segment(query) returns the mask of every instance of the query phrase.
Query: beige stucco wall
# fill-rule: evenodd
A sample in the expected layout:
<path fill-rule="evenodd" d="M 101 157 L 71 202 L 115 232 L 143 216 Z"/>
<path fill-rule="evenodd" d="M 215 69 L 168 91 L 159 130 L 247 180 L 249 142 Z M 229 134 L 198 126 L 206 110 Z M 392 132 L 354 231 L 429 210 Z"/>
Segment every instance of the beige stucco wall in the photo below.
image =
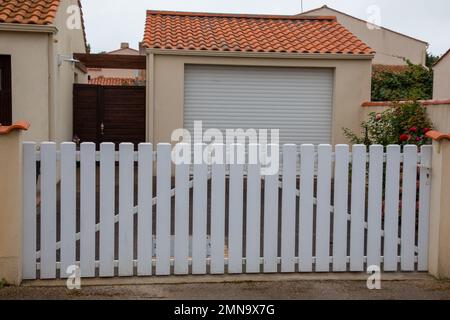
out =
<path fill-rule="evenodd" d="M 19 285 L 22 277 L 22 265 L 21 261 L 22 251 L 22 170 L 21 144 L 22 138 L 22 133 L 17 130 L 6 135 L 0 135 L 0 174 L 2 181 L 0 184 L 0 279 L 4 279 L 11 284 Z"/>
<path fill-rule="evenodd" d="M 25 138 L 31 140 L 43 141 L 48 139 L 49 132 L 48 115 L 49 98 L 48 97 L 48 43 L 49 35 L 42 33 L 18 32 L 10 32 L 0 31 L 0 54 L 4 54 L 11 55 L 12 98 L 12 118 L 13 122 L 20 120 L 28 120 L 33 123 L 29 131 L 25 133 Z"/>
<path fill-rule="evenodd" d="M 77 69 L 71 63 L 65 62 L 58 68 L 57 63 L 57 54 L 70 55 L 75 52 L 85 52 L 84 39 L 82 30 L 69 30 L 66 25 L 66 20 L 69 14 L 66 12 L 69 5 L 78 5 L 78 0 L 63 0 L 58 11 L 54 24 L 57 29 L 57 33 L 18 31 L 0 31 L 0 54 L 11 55 L 12 64 L 11 68 L 12 78 L 12 109 L 13 121 L 22 120 L 30 121 L 32 125 L 30 129 L 25 135 L 25 139 L 39 142 L 48 140 L 63 141 L 72 140 L 72 89 L 75 77 L 82 83 L 87 83 L 87 76 Z"/>
<path fill-rule="evenodd" d="M 401 57 L 405 57 L 415 64 L 420 64 L 425 65 L 426 57 L 427 43 L 417 40 L 383 28 L 372 30 L 369 29 L 366 22 L 338 12 L 329 8 L 320 8 L 305 14 L 310 15 L 315 15 L 336 16 L 339 23 L 340 23 L 360 39 L 377 52 L 373 61 L 374 64 L 399 65 L 405 64 Z"/>
<path fill-rule="evenodd" d="M 447 54 L 438 64 L 434 66 L 433 71 L 434 69 L 433 99 L 439 100 L 450 99 L 450 54 Z"/>
<path fill-rule="evenodd" d="M 433 141 L 433 152 L 431 176 L 430 223 L 429 254 L 429 272 L 434 276 L 441 279 L 450 279 L 450 195 L 450 141 L 444 140 L 439 142 Z"/>
<path fill-rule="evenodd" d="M 371 60 L 343 60 L 292 58 L 267 58 L 245 57 L 245 53 L 240 57 L 178 55 L 150 54 L 148 58 L 147 69 L 149 76 L 147 80 L 148 94 L 147 111 L 148 119 L 148 140 L 154 143 L 165 142 L 170 142 L 171 133 L 174 129 L 183 128 L 184 100 L 184 70 L 186 64 L 199 64 L 288 67 L 306 67 L 329 68 L 334 69 L 333 117 L 333 139 L 332 143 L 342 143 L 346 142 L 341 129 L 346 127 L 356 130 L 359 125 L 360 116 L 359 112 L 361 103 L 370 99 L 371 77 Z"/>
<path fill-rule="evenodd" d="M 443 105 L 436 105 L 428 106 L 427 108 L 427 112 L 430 118 L 434 125 L 435 129 L 444 132 L 450 132 L 450 104 L 445 104 Z"/>
<path fill-rule="evenodd" d="M 55 95 L 55 136 L 53 140 L 60 142 L 72 140 L 73 130 L 73 85 L 76 77 L 79 83 L 87 83 L 87 74 L 85 74 L 75 67 L 73 63 L 63 62 L 60 66 L 56 66 L 55 71 L 56 80 Z M 58 33 L 53 37 L 56 41 L 54 50 L 56 55 L 61 54 L 61 55 L 72 56 L 73 53 L 86 53 L 83 31 L 79 29 L 70 30 L 66 25 L 66 21 L 69 15 L 66 8 L 71 5 L 78 5 L 78 0 L 64 0 L 61 4 L 54 22 L 58 29 Z"/>

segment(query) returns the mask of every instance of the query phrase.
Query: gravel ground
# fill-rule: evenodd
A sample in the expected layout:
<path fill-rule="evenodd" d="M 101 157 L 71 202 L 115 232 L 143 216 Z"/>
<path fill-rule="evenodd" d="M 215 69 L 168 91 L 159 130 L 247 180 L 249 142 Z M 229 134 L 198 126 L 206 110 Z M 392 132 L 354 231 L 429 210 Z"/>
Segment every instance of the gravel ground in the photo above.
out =
<path fill-rule="evenodd" d="M 9 299 L 79 299 L 83 300 L 126 299 L 140 300 L 163 299 L 175 299 L 200 300 L 209 299 L 226 300 L 231 299 L 240 300 L 245 299 L 249 300 L 256 299 L 262 300 L 291 299 L 302 300 L 307 299 L 316 300 L 329 299 L 350 300 L 354 299 L 375 300 L 381 299 L 394 300 L 450 300 L 450 281 L 438 281 L 431 278 L 423 280 L 382 281 L 382 290 L 368 290 L 364 281 L 333 280 L 317 281 L 252 282 L 216 283 L 176 284 L 119 285 L 111 286 L 87 286 L 78 291 L 70 291 L 63 287 L 7 287 L 0 290 L 0 300 Z"/>

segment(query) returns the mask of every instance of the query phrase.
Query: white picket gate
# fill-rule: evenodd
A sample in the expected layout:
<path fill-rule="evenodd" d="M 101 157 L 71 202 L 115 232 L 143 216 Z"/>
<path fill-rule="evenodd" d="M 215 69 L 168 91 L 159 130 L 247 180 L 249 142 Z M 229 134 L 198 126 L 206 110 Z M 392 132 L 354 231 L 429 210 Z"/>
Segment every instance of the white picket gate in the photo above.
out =
<path fill-rule="evenodd" d="M 42 143 L 38 152 L 36 143 L 23 143 L 24 171 L 23 180 L 24 202 L 23 274 L 25 279 L 46 279 L 65 278 L 67 267 L 74 265 L 80 266 L 82 277 L 97 277 L 199 274 L 301 272 L 362 272 L 370 265 L 378 265 L 385 271 L 427 271 L 430 185 L 431 145 L 422 147 L 419 154 L 416 146 L 389 146 L 386 151 L 380 146 L 371 146 L 368 153 L 365 146 L 330 145 L 312 146 L 285 145 L 282 149 L 282 170 L 276 175 L 261 177 L 258 165 L 218 164 L 172 165 L 170 144 L 159 144 L 155 153 L 151 144 L 140 144 L 136 153 L 132 144 L 121 144 L 117 153 L 114 144 L 103 143 L 97 153 L 93 143 L 83 143 L 78 152 L 74 143 Z M 172 169 L 175 179 L 172 185 Z"/>

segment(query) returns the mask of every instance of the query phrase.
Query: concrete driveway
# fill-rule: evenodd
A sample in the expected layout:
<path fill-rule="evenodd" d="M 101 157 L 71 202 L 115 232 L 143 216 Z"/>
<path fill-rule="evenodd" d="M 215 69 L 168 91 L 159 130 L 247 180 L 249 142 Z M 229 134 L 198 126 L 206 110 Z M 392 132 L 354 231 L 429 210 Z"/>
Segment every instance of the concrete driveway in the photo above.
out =
<path fill-rule="evenodd" d="M 368 290 L 366 284 L 366 275 L 335 275 L 331 274 L 315 275 L 271 275 L 237 276 L 176 277 L 164 278 L 137 278 L 102 280 L 83 280 L 81 291 L 71 291 L 66 288 L 64 281 L 42 281 L 25 283 L 21 288 L 9 287 L 0 289 L 0 299 L 81 299 L 85 300 L 102 299 L 143 299 L 147 300 L 162 299 L 176 299 L 199 300 L 209 299 L 228 300 L 266 300 L 289 299 L 302 300 L 309 299 L 313 300 L 330 299 L 346 300 L 359 299 L 377 300 L 381 299 L 394 300 L 450 300 L 450 281 L 440 281 L 423 274 L 395 274 L 382 276 L 381 290 Z"/>

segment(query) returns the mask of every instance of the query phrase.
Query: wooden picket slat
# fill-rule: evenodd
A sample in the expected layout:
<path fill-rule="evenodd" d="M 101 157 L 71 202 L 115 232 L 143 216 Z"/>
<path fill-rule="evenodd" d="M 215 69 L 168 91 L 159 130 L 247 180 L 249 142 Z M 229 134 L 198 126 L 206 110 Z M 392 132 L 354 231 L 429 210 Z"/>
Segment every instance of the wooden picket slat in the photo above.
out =
<path fill-rule="evenodd" d="M 244 165 L 238 162 L 235 158 L 234 161 L 230 166 L 229 199 L 229 222 L 228 247 L 228 253 L 229 257 L 228 266 L 228 273 L 233 274 L 242 273 L 243 241 L 243 175 Z M 230 146 L 230 148 L 238 153 L 241 152 L 245 152 L 244 146 L 241 144 L 235 144 Z"/>
<path fill-rule="evenodd" d="M 167 143 L 168 144 L 159 144 L 157 148 L 157 192 L 156 225 L 156 275 L 170 275 L 170 250 L 171 238 L 170 234 L 171 220 L 171 164 L 171 145 Z"/>
<path fill-rule="evenodd" d="M 56 274 L 56 143 L 42 143 L 41 148 L 41 279 L 50 279 L 55 278 Z"/>
<path fill-rule="evenodd" d="M 152 220 L 153 210 L 152 200 L 153 198 L 153 146 L 149 143 L 139 144 L 138 157 L 138 256 L 137 273 L 141 276 L 147 276 L 152 274 L 152 270 L 153 228 Z"/>
<path fill-rule="evenodd" d="M 247 183 L 247 201 L 246 246 L 246 273 L 259 273 L 261 264 L 260 261 L 260 241 L 261 219 L 261 169 L 258 157 L 259 149 L 258 145 L 250 144 L 249 147 L 249 155 L 254 154 L 254 161 L 248 164 Z"/>
<path fill-rule="evenodd" d="M 82 143 L 80 149 L 80 257 L 81 277 L 95 277 L 95 214 L 96 204 L 95 200 L 96 192 L 95 188 L 96 184 L 95 159 L 95 143 Z"/>
<path fill-rule="evenodd" d="M 343 272 L 347 271 L 347 249 L 348 217 L 348 198 L 349 164 L 349 149 L 348 145 L 337 145 L 335 149 L 335 167 L 334 190 L 334 208 L 333 231 L 333 272 Z"/>
<path fill-rule="evenodd" d="M 384 226 L 384 264 L 383 262 L 384 271 L 397 271 L 398 267 L 398 250 L 399 228 L 399 208 L 400 186 L 400 170 L 401 150 L 399 145 L 391 145 L 387 147 L 386 172 L 385 203 Z"/>
<path fill-rule="evenodd" d="M 22 178 L 23 198 L 23 279 L 36 279 L 36 231 L 37 225 L 36 202 L 36 144 L 32 142 L 25 142 L 23 145 L 23 174 Z"/>
<path fill-rule="evenodd" d="M 193 227 L 192 244 L 192 274 L 206 274 L 207 242 L 207 207 L 208 185 L 208 167 L 206 163 L 202 161 L 204 146 L 204 144 L 194 144 L 194 153 L 199 155 L 199 159 L 196 159 L 194 164 L 193 205 Z"/>
<path fill-rule="evenodd" d="M 189 171 L 190 166 L 189 163 L 180 163 L 176 165 L 175 174 L 176 174 L 175 181 L 175 233 L 174 256 L 174 270 L 175 274 L 188 274 L 189 236 Z M 182 150 L 184 154 L 188 154 L 190 151 L 190 144 L 179 144 L 178 147 Z"/>
<path fill-rule="evenodd" d="M 211 274 L 224 274 L 224 266 L 225 224 L 225 181 L 226 167 L 224 163 L 225 149 L 224 145 L 218 144 L 213 147 L 219 154 L 222 149 L 222 157 L 216 155 L 216 163 L 212 164 L 211 200 L 211 261 L 210 270 Z"/>
<path fill-rule="evenodd" d="M 313 214 L 314 206 L 313 202 L 314 192 L 315 153 L 315 149 L 314 145 L 305 144 L 301 146 L 300 173 L 300 191 L 299 206 L 300 210 L 299 223 L 299 272 L 313 272 Z"/>
<path fill-rule="evenodd" d="M 278 270 L 278 236 L 279 216 L 278 218 L 279 210 L 279 174 L 278 169 L 274 175 L 265 175 L 264 196 L 264 241 L 263 245 L 264 249 L 264 273 L 276 273 Z M 278 149 L 278 145 L 275 149 L 271 145 L 267 145 L 269 150 Z"/>
<path fill-rule="evenodd" d="M 134 166 L 133 157 L 134 145 L 130 143 L 121 143 L 119 147 L 119 276 L 133 276 L 133 218 L 134 196 Z"/>
<path fill-rule="evenodd" d="M 295 222 L 296 200 L 296 182 L 297 150 L 297 145 L 288 144 L 283 146 L 283 162 L 282 203 L 281 252 L 281 271 L 285 273 L 290 273 L 295 272 Z"/>
<path fill-rule="evenodd" d="M 401 229 L 401 271 L 414 271 L 415 265 L 415 235 L 416 213 L 416 201 L 417 179 L 417 146 L 408 145 L 404 147 L 402 195 Z"/>
<path fill-rule="evenodd" d="M 114 143 L 102 143 L 100 146 L 100 239 L 100 249 L 99 256 L 100 260 L 99 273 L 100 277 L 110 277 L 114 276 L 114 252 L 115 230 L 114 217 L 115 219 L 115 147 Z"/>
<path fill-rule="evenodd" d="M 332 150 L 331 145 L 319 145 L 318 150 L 318 160 L 317 205 L 316 243 L 316 261 L 315 272 L 328 272 L 330 269 L 330 220 L 330 210 L 331 202 L 330 204 L 331 190 L 331 160 Z"/>
<path fill-rule="evenodd" d="M 350 244 L 350 271 L 364 271 L 364 252 L 365 218 L 366 168 L 366 145 L 355 145 L 352 149 L 352 165 L 351 210 Z"/>
<path fill-rule="evenodd" d="M 369 153 L 369 178 L 368 201 L 368 214 L 367 253 L 367 266 L 376 266 L 381 267 L 381 242 L 382 206 L 383 173 L 383 146 L 379 145 L 371 145 Z"/>
<path fill-rule="evenodd" d="M 419 217 L 418 240 L 418 271 L 428 271 L 428 253 L 429 229 L 430 207 L 431 185 L 431 169 L 432 151 L 432 146 L 421 146 L 421 166 L 420 171 L 419 206 Z"/>
<path fill-rule="evenodd" d="M 66 272 L 68 267 L 76 264 L 76 192 L 76 147 L 75 143 L 62 143 L 61 146 L 61 259 L 61 267 L 60 272 L 61 278 L 65 278 L 69 276 Z"/>

